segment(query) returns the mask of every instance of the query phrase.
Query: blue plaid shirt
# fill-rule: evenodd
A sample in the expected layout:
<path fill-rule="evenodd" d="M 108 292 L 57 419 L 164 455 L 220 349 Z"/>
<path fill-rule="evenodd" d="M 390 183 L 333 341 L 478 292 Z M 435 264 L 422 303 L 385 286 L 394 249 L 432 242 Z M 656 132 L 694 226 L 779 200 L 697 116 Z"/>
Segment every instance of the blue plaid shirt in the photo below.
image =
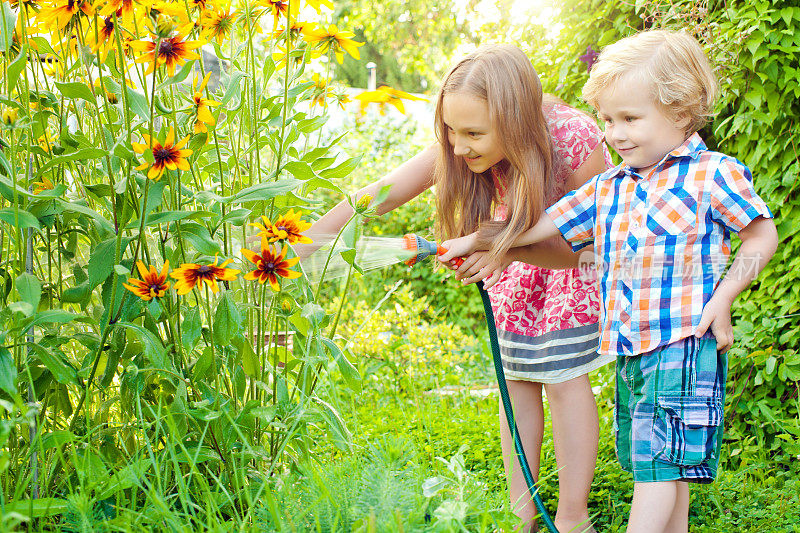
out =
<path fill-rule="evenodd" d="M 770 210 L 754 190 L 750 170 L 734 158 L 709 150 L 696 132 L 680 146 L 665 156 L 646 177 L 627 166 L 620 165 L 594 177 L 549 208 L 547 212 L 565 238 L 576 250 L 593 242 L 602 295 L 600 353 L 622 355 L 641 354 L 692 335 L 700 320 L 703 310 L 721 277 L 730 255 L 730 233 L 739 231 L 759 216 L 772 217 Z"/>

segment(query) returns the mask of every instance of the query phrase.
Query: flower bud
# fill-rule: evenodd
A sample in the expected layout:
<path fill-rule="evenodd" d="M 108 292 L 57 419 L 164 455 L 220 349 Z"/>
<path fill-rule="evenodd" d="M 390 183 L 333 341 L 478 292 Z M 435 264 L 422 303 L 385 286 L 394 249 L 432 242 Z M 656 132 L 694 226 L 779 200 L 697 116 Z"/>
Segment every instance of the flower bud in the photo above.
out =
<path fill-rule="evenodd" d="M 356 203 L 356 212 L 360 214 L 364 214 L 370 206 L 373 199 L 373 195 L 366 194 L 361 196 Z"/>
<path fill-rule="evenodd" d="M 11 125 L 15 123 L 18 117 L 18 113 L 16 109 L 7 107 L 2 110 L 2 122 L 7 125 Z"/>

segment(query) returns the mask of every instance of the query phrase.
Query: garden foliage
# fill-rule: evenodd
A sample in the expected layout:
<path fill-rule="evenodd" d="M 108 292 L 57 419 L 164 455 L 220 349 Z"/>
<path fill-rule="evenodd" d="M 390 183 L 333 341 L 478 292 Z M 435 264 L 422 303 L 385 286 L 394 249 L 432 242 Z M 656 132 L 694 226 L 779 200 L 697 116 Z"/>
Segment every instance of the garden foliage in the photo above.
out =
<path fill-rule="evenodd" d="M 341 373 L 349 387 L 359 387 L 360 375 L 335 340 L 337 320 L 322 308 L 319 287 L 309 285 L 289 245 L 308 242 L 301 210 L 317 188 L 341 192 L 336 182 L 351 173 L 360 158 L 336 158 L 336 139 L 320 143 L 328 102 L 342 99 L 327 84 L 331 69 L 346 54 L 358 58 L 358 44 L 349 31 L 298 19 L 300 1 L 148 2 L 48 0 L 0 5 L 1 94 L 0 213 L 0 529 L 7 530 L 24 522 L 83 529 L 82 524 L 104 519 L 115 529 L 210 527 L 224 523 L 253 524 L 253 503 L 268 501 L 276 475 L 307 457 L 313 444 L 308 428 L 316 428 L 343 449 L 349 445 L 349 434 L 331 400 L 330 373 Z M 307 1 L 304 13 L 327 17 L 328 0 Z M 338 236 L 351 247 L 355 236 L 349 229 Z"/>

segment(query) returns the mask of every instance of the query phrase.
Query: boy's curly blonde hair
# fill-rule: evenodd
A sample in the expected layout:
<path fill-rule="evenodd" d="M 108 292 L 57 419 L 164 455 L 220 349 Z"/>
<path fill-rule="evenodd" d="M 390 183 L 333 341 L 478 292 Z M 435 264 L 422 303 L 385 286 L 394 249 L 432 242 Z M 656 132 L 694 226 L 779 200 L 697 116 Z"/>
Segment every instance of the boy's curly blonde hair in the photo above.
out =
<path fill-rule="evenodd" d="M 686 133 L 698 131 L 712 115 L 712 109 L 718 90 L 717 81 L 707 58 L 698 42 L 687 33 L 667 30 L 652 30 L 638 33 L 620 40 L 604 48 L 597 61 L 592 67 L 589 78 L 582 90 L 583 99 L 597 110 L 598 100 L 603 91 L 610 89 L 629 75 L 640 76 L 651 85 L 653 98 L 662 108 L 666 115 L 676 120 L 690 118 Z"/>

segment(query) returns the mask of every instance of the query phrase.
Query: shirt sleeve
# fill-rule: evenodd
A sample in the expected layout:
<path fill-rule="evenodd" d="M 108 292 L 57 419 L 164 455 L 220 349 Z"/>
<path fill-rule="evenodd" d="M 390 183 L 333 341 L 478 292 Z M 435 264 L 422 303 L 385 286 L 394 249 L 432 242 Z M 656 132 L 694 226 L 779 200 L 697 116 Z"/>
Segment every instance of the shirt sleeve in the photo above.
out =
<path fill-rule="evenodd" d="M 596 198 L 597 180 L 602 174 L 593 177 L 580 187 L 570 192 L 550 207 L 546 211 L 564 238 L 572 247 L 576 251 L 592 243 L 594 239 L 594 231 L 596 216 Z"/>
<path fill-rule="evenodd" d="M 752 221 L 760 216 L 771 219 L 773 216 L 769 208 L 754 190 L 751 172 L 745 165 L 732 158 L 726 158 L 721 161 L 714 178 L 715 185 L 711 193 L 711 202 L 712 218 L 723 225 L 731 231 L 738 232 L 745 228 Z"/>

